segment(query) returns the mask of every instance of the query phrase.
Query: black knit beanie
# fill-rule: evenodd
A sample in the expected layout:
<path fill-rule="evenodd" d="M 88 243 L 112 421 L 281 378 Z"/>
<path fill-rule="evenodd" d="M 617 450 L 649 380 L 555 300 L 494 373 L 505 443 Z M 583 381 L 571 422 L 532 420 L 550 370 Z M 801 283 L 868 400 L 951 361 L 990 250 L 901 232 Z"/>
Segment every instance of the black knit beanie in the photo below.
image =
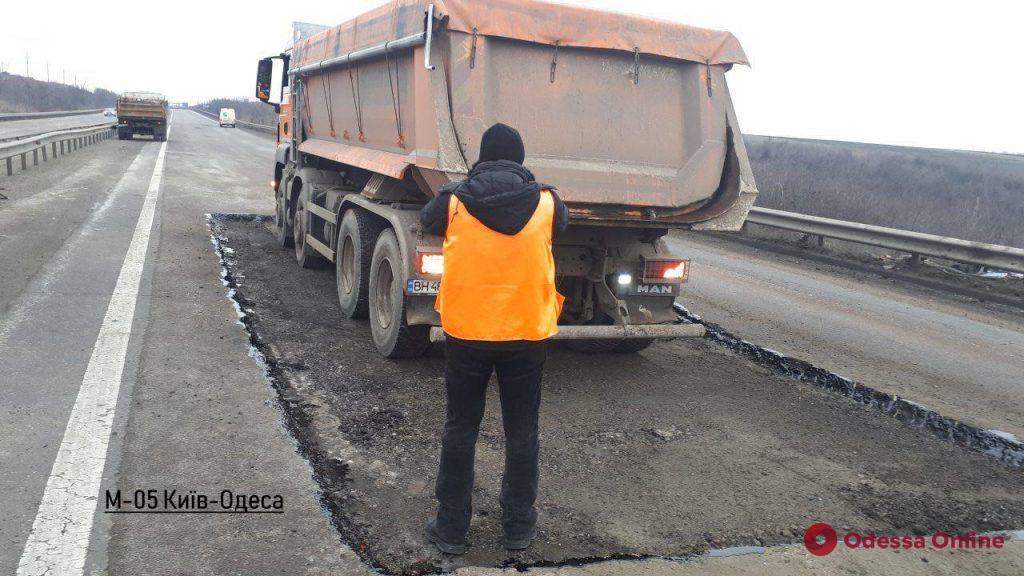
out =
<path fill-rule="evenodd" d="M 478 162 L 506 160 L 522 164 L 525 159 L 525 150 L 523 140 L 517 130 L 504 124 L 498 123 L 489 128 L 482 137 Z"/>

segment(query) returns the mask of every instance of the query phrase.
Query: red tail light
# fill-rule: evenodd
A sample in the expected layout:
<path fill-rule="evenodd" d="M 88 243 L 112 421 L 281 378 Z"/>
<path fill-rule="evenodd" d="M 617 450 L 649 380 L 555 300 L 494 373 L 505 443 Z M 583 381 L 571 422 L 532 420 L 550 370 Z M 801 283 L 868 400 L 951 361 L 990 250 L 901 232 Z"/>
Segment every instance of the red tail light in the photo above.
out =
<path fill-rule="evenodd" d="M 645 264 L 644 280 L 658 282 L 683 282 L 687 280 L 689 269 L 689 262 L 685 260 L 648 260 Z"/>
<path fill-rule="evenodd" d="M 443 274 L 444 266 L 443 255 L 438 253 L 419 253 L 417 256 L 417 269 L 420 274 L 427 275 L 434 275 L 439 276 Z"/>

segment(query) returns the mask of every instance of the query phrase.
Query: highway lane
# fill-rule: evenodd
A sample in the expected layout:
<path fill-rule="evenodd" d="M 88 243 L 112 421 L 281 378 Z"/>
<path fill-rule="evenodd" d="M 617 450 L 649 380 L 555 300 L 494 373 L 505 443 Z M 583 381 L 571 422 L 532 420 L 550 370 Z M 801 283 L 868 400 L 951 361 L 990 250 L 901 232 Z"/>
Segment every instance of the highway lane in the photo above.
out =
<path fill-rule="evenodd" d="M 220 280 L 220 265 L 211 245 L 205 214 L 213 212 L 273 212 L 267 162 L 275 147 L 274 139 L 240 130 L 222 129 L 214 121 L 188 111 L 177 111 L 169 142 L 159 247 L 153 264 L 152 297 L 146 337 L 141 346 L 138 375 L 129 406 L 127 428 L 120 451 L 118 486 L 125 489 L 166 486 L 215 494 L 225 489 L 248 494 L 278 493 L 284 496 L 286 515 L 174 515 L 161 522 L 144 515 L 118 516 L 110 527 L 108 570 L 113 574 L 363 574 L 365 569 L 344 546 L 319 507 L 310 470 L 281 422 L 274 394 L 248 350 L 248 343 Z"/>
<path fill-rule="evenodd" d="M 0 122 L 0 140 L 20 138 L 46 132 L 96 125 L 116 120 L 112 117 L 106 117 L 101 113 L 61 117 L 31 119 Z"/>
<path fill-rule="evenodd" d="M 140 284 L 100 488 L 127 491 L 169 488 L 217 495 L 225 488 L 236 493 L 281 495 L 285 508 L 284 515 L 95 515 L 84 520 L 92 525 L 85 556 L 85 572 L 190 574 L 351 573 L 361 565 L 349 561 L 317 503 L 310 470 L 281 425 L 271 389 L 247 351 L 246 339 L 219 279 L 220 264 L 211 250 L 206 212 L 270 210 L 271 202 L 263 174 L 254 169 L 273 151 L 273 140 L 226 130 L 192 113 L 180 112 L 174 118 L 163 171 L 155 169 L 160 144 L 147 140 L 103 142 L 68 160 L 2 181 L 10 200 L 0 202 L 0 295 L 0 371 L 4 383 L 0 390 L 0 574 L 34 574 L 46 568 L 22 557 L 31 529 L 40 532 L 35 549 L 52 549 L 53 532 L 40 527 L 40 504 L 45 492 L 53 509 L 61 509 L 62 478 L 49 479 L 71 413 L 100 347 L 96 336 L 110 327 L 108 306 L 151 182 L 162 180 Z M 84 521 L 69 512 L 67 529 Z"/>
<path fill-rule="evenodd" d="M 4 313 L 26 286 L 54 256 L 56 252 L 77 234 L 81 226 L 103 206 L 119 176 L 124 174 L 141 150 L 139 145 L 105 142 L 102 147 L 88 146 L 61 157 L 58 162 L 34 167 L 11 178 L 0 178 L 0 188 L 7 199 L 0 201 L 0 269 L 5 270 L 0 284 L 0 314 Z"/>
<path fill-rule="evenodd" d="M 901 285 L 873 275 L 852 272 L 701 234 L 670 235 L 668 242 L 677 253 L 692 258 L 692 274 L 680 300 L 694 312 L 748 340 L 810 362 L 873 387 L 902 396 L 941 413 L 987 429 L 996 429 L 1024 437 L 1024 323 L 1020 316 L 997 313 L 931 289 Z"/>
<path fill-rule="evenodd" d="M 0 321 L 0 369 L 5 381 L 0 390 L 0 405 L 5 408 L 0 424 L 0 514 L 0 573 L 13 573 L 55 457 L 74 400 L 130 235 L 130 227 L 140 207 L 138 189 L 145 190 L 143 178 L 147 162 L 152 171 L 152 151 L 144 151 L 141 144 L 133 149 L 105 146 L 106 152 L 95 149 L 81 155 L 67 175 L 54 169 L 37 172 L 35 184 L 50 184 L 50 177 L 58 177 L 54 185 L 41 188 L 9 178 L 3 184 L 11 188 L 10 200 L 0 204 L 0 253 L 5 272 L 2 279 L 4 311 Z"/>

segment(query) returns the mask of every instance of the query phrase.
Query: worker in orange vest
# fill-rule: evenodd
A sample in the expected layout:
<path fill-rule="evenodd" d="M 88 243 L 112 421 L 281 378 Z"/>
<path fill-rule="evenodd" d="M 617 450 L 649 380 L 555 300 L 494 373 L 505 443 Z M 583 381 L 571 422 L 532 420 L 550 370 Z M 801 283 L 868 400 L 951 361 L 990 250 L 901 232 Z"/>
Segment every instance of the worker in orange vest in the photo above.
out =
<path fill-rule="evenodd" d="M 556 289 L 552 241 L 568 225 L 568 212 L 552 186 L 537 183 L 532 173 L 524 167 L 525 147 L 517 130 L 498 123 L 483 133 L 478 160 L 466 180 L 448 185 L 420 212 L 421 223 L 428 232 L 444 236 L 444 272 L 436 304 L 446 336 L 446 380 L 447 414 L 435 493 L 439 503 L 437 515 L 427 525 L 428 540 L 444 553 L 464 554 L 471 515 L 475 447 L 484 410 L 487 386 L 493 372 L 497 374 L 505 436 L 505 468 L 500 497 L 503 514 L 504 546 L 512 551 L 528 548 L 535 534 L 538 479 L 538 422 L 543 368 L 547 354 L 546 341 L 556 333 L 563 299 Z"/>

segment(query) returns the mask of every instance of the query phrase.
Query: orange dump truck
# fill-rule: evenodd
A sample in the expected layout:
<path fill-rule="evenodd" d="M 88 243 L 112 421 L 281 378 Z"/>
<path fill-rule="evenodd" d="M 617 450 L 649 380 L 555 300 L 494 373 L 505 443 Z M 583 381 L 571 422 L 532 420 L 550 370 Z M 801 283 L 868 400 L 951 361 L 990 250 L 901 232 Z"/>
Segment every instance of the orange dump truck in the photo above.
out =
<path fill-rule="evenodd" d="M 168 103 L 164 95 L 150 92 L 126 92 L 118 98 L 116 110 L 118 125 L 117 129 L 119 140 L 132 139 L 135 134 L 150 135 L 157 141 L 162 141 L 166 139 L 168 124 Z"/>
<path fill-rule="evenodd" d="M 744 52 L 732 34 L 656 20 L 530 0 L 399 0 L 296 43 L 287 53 L 259 61 L 256 97 L 278 105 L 285 90 L 289 97 L 274 169 L 277 232 L 281 245 L 293 245 L 301 267 L 335 264 L 340 308 L 349 317 L 369 317 L 374 343 L 385 357 L 414 357 L 443 336 L 433 302 L 443 270 L 442 239 L 423 232 L 416 213 L 447 181 L 463 179 L 475 161 L 482 133 L 493 123 L 502 122 L 519 129 L 527 145 L 527 164 L 539 181 L 555 185 L 570 210 L 570 228 L 555 244 L 558 289 L 566 298 L 558 337 L 585 351 L 638 351 L 654 339 L 701 335 L 701 327 L 677 324 L 672 305 L 689 273 L 685 254 L 671 254 L 662 238 L 672 229 L 738 230 L 758 194 L 724 75 L 734 64 L 747 64 Z"/>

